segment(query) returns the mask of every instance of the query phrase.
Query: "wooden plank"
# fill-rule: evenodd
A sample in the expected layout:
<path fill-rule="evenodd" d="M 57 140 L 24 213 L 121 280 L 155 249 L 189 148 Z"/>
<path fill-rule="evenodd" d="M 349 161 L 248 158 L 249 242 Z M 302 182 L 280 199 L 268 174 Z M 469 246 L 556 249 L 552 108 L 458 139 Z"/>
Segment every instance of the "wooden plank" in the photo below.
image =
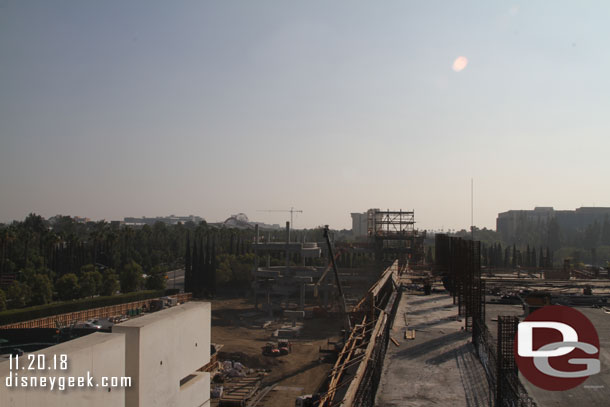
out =
<path fill-rule="evenodd" d="M 392 337 L 390 335 L 390 339 L 394 344 L 394 346 L 395 344 L 398 348 L 400 345 L 397 340 L 396 340 Z"/>
<path fill-rule="evenodd" d="M 328 402 L 332 402 L 335 392 L 344 370 L 345 365 L 348 363 L 356 347 L 357 338 L 360 334 L 356 332 L 366 329 L 367 323 L 367 316 L 365 315 L 361 324 L 354 327 L 349 337 L 341 351 L 332 370 L 331 377 L 328 387 L 329 391 L 321 398 L 319 405 L 323 406 Z"/>
<path fill-rule="evenodd" d="M 261 377 L 245 377 L 233 382 L 226 383 L 224 392 L 219 402 L 219 406 L 232 406 L 236 405 L 241 406 L 245 405 L 246 400 L 252 397 L 259 387 L 261 382 Z"/>
<path fill-rule="evenodd" d="M 366 348 L 365 354 L 359 365 L 355 375 L 348 388 L 341 404 L 345 406 L 352 406 L 358 389 L 359 388 L 367 366 L 376 343 L 377 338 L 382 331 L 384 326 L 384 320 L 387 320 L 380 315 L 373 331 L 371 334 L 370 340 Z"/>

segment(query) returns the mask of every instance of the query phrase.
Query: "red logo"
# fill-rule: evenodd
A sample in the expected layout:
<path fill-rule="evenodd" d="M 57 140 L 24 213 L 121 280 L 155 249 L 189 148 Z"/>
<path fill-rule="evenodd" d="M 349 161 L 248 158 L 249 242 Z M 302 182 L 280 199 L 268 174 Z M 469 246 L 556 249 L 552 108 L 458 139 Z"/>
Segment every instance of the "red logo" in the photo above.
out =
<path fill-rule="evenodd" d="M 543 389 L 553 391 L 564 391 L 575 387 L 583 383 L 590 375 L 599 373 L 600 369 L 599 356 L 599 340 L 598 335 L 592 323 L 580 312 L 572 308 L 564 306 L 546 306 L 529 315 L 524 321 L 519 324 L 514 346 L 515 358 L 520 372 L 533 384 Z"/>

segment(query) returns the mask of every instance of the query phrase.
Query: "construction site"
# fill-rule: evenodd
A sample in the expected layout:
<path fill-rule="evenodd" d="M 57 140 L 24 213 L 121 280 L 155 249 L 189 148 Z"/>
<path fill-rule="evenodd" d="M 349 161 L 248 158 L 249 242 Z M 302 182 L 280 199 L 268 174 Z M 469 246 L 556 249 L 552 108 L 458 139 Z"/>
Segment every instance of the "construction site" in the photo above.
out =
<path fill-rule="evenodd" d="M 607 270 L 589 274 L 568 268 L 538 270 L 486 269 L 481 267 L 481 242 L 437 234 L 434 239 L 434 263 L 425 264 L 425 233 L 417 231 L 413 212 L 372 210 L 367 213 L 368 243 L 349 246 L 335 245 L 328 236 L 326 242 L 308 243 L 266 243 L 257 241 L 257 254 L 260 258 L 254 271 L 252 298 L 213 301 L 212 342 L 224 344 L 212 382 L 212 404 L 222 406 L 418 406 L 441 405 L 470 406 L 571 406 L 577 400 L 591 406 L 604 405 L 610 400 L 608 339 L 610 335 L 610 281 Z M 551 392 L 536 387 L 518 372 L 513 350 L 517 324 L 537 308 L 552 304 L 574 306 L 591 320 L 599 333 L 601 372 L 589 378 L 585 384 L 564 392 Z M 264 256 L 272 250 L 306 253 L 302 265 L 270 267 Z M 374 261 L 368 268 L 338 268 L 335 261 L 339 253 L 364 254 Z M 328 258 L 328 266 L 316 268 L 307 266 L 307 255 Z M 235 365 L 244 369 L 235 373 Z"/>
<path fill-rule="evenodd" d="M 354 244 L 335 242 L 328 226 L 324 230 L 324 242 L 292 242 L 287 221 L 285 242 L 270 241 L 257 231 L 253 246 L 256 262 L 251 274 L 251 290 L 247 296 L 228 296 L 212 299 L 209 325 L 201 333 L 209 343 L 209 355 L 203 355 L 189 369 L 195 372 L 171 380 L 180 383 L 172 405 L 193 405 L 266 407 L 303 406 L 427 406 L 431 405 L 474 406 L 571 406 L 577 400 L 585 405 L 600 406 L 609 402 L 610 280 L 607 269 L 589 273 L 572 269 L 567 262 L 562 269 L 486 269 L 481 266 L 481 242 L 440 234 L 434 236 L 434 263 L 425 263 L 426 233 L 416 230 L 414 211 L 368 210 L 366 241 Z M 563 392 L 546 391 L 532 384 L 519 373 L 513 352 L 517 323 L 544 305 L 564 305 L 576 308 L 590 319 L 599 333 L 601 372 L 589 378 L 585 384 Z M 92 332 L 75 326 L 74 321 L 108 319 L 114 326 L 106 330 L 114 335 L 147 320 L 163 320 L 153 312 L 169 307 L 178 316 L 183 303 L 193 303 L 190 293 L 56 316 L 0 327 L 9 344 L 32 339 L 34 329 L 68 333 L 67 344 Z M 194 376 L 210 382 L 197 402 L 176 401 Z M 124 405 L 148 405 L 140 400 L 126 390 Z M 283 265 L 271 265 L 270 257 L 286 259 Z M 186 325 L 173 331 L 178 339 Z M 44 345 L 25 350 L 40 350 Z M 130 370 L 127 357 L 125 371 Z"/>

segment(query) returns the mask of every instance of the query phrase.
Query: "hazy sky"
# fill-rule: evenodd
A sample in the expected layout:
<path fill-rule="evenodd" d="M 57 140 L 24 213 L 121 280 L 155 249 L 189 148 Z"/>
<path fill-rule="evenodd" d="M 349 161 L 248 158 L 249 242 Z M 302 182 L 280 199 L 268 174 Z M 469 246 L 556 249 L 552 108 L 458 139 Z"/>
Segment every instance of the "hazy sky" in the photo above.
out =
<path fill-rule="evenodd" d="M 46 217 L 61 213 L 109 220 L 132 216 L 195 214 L 214 222 L 243 211 L 252 219 L 282 224 L 290 216 L 255 211 L 295 207 L 305 212 L 295 217 L 296 228 L 328 224 L 335 228 L 351 228 L 350 213 L 371 208 L 414 209 L 419 228 L 466 228 L 470 223 L 470 178 L 475 178 L 475 224 L 494 228 L 497 212 L 541 206 L 569 209 L 584 206 L 610 206 L 610 2 L 569 1 L 369 1 L 12 1 L 0 0 L 0 220 L 22 219 L 31 211 Z"/>

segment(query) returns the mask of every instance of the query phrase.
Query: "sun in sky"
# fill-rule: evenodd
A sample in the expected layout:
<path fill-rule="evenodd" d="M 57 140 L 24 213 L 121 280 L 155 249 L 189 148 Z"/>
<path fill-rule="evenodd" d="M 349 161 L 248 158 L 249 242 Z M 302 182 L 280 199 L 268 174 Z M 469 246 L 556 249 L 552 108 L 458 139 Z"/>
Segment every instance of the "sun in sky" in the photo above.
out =
<path fill-rule="evenodd" d="M 459 72 L 465 69 L 468 64 L 468 59 L 464 56 L 460 56 L 455 59 L 453 63 L 452 68 L 455 72 Z"/>

